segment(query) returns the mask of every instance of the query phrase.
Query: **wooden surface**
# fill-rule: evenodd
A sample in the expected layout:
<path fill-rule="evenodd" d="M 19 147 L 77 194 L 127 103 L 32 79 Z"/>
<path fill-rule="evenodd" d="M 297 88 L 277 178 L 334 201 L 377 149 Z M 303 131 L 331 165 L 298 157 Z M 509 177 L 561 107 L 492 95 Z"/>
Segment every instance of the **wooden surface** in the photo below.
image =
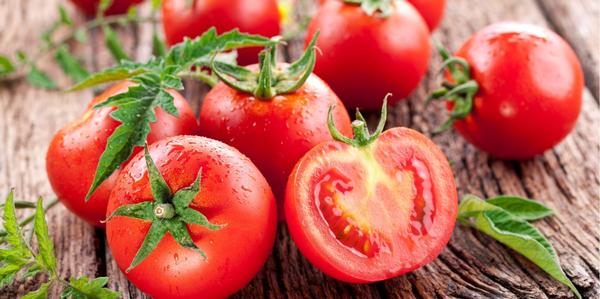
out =
<path fill-rule="evenodd" d="M 566 272 L 585 298 L 600 298 L 599 214 L 600 182 L 599 164 L 600 142 L 600 115 L 598 90 L 599 32 L 599 5 L 597 0 L 572 1 L 568 0 L 448 0 L 446 18 L 433 36 L 451 49 L 456 49 L 470 34 L 488 24 L 505 20 L 521 21 L 546 26 L 555 30 L 572 44 L 580 58 L 586 75 L 587 90 L 584 96 L 582 113 L 575 129 L 570 136 L 555 148 L 536 158 L 521 162 L 509 162 L 493 159 L 478 151 L 453 132 L 438 136 L 433 139 L 454 163 L 454 170 L 460 194 L 471 193 L 485 197 L 501 194 L 515 194 L 537 199 L 555 210 L 557 215 L 535 223 L 555 247 Z M 285 225 L 280 225 L 273 254 L 257 277 L 234 297 L 241 298 L 491 298 L 570 298 L 574 296 L 564 287 L 522 257 L 486 236 L 466 227 L 457 226 L 449 245 L 435 261 L 414 272 L 389 281 L 368 285 L 343 284 L 327 277 L 309 264 L 300 254 L 290 238 Z M 53 194 L 46 177 L 44 160 L 46 148 L 54 132 L 80 114 L 93 95 L 91 90 L 68 94 L 34 89 L 22 81 L 0 86 L 0 187 L 2 197 L 14 186 L 19 198 L 33 199 L 40 195 L 52 199 Z M 109 275 L 110 287 L 122 292 L 124 298 L 140 298 L 144 297 L 119 271 L 106 246 L 102 230 L 94 229 L 66 211 L 62 206 L 50 211 L 48 219 L 58 255 L 61 275 Z M 59 0 L 0 0 L 0 53 L 8 54 L 17 49 L 32 51 L 41 30 L 57 17 L 56 6 Z M 427 134 L 445 118 L 443 108 L 438 105 L 425 112 L 422 101 L 440 80 L 434 75 L 441 62 L 435 56 L 430 66 L 430 72 L 410 98 L 392 109 L 387 126 L 407 126 Z M 136 26 L 119 33 L 126 37 L 126 47 L 140 59 L 148 58 L 149 26 Z M 76 52 L 85 57 L 89 68 L 96 69 L 113 63 L 101 45 L 100 35 L 94 34 L 89 46 L 79 46 Z M 36 284 L 35 279 L 0 290 L 0 298 L 13 298 Z M 197 108 L 206 88 L 191 82 L 186 87 L 186 96 Z M 300 39 L 286 47 L 286 59 L 296 58 L 301 51 Z M 43 66 L 60 82 L 66 84 L 64 77 L 46 62 Z M 314 9 L 305 9 L 302 13 L 312 13 Z"/>

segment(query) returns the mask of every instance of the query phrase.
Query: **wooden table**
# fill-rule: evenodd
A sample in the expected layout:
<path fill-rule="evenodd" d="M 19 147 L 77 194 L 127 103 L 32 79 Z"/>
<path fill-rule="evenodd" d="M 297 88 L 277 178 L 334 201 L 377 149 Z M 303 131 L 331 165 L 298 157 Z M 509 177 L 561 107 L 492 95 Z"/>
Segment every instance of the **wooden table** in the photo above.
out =
<path fill-rule="evenodd" d="M 598 66 L 599 54 L 599 3 L 595 0 L 448 0 L 445 20 L 433 36 L 451 49 L 455 49 L 475 31 L 490 23 L 506 20 L 522 21 L 552 28 L 568 40 L 579 56 L 586 75 L 586 90 L 583 101 L 583 109 L 575 130 L 558 146 L 543 155 L 527 161 L 513 162 L 496 160 L 477 150 L 453 132 L 433 138 L 452 161 L 460 194 L 471 193 L 485 197 L 501 194 L 515 194 L 537 199 L 555 210 L 557 215 L 535 223 L 555 247 L 567 274 L 586 298 L 600 298 L 599 212 L 600 184 L 599 162 L 600 144 L 600 123 Z M 285 225 L 280 225 L 272 255 L 258 276 L 234 297 L 271 298 L 301 297 L 324 298 L 432 298 L 436 297 L 485 298 L 569 298 L 573 296 L 567 288 L 553 280 L 527 260 L 488 237 L 469 228 L 458 225 L 448 246 L 435 261 L 414 272 L 392 280 L 368 285 L 344 284 L 329 278 L 311 266 L 301 255 L 290 238 Z M 13 186 L 19 198 L 54 197 L 45 174 L 45 151 L 52 136 L 61 126 L 78 117 L 93 96 L 91 90 L 74 93 L 53 92 L 32 88 L 22 81 L 0 85 L 0 191 L 3 197 Z M 144 297 L 119 271 L 106 245 L 103 231 L 86 224 L 59 206 L 49 213 L 48 220 L 58 255 L 61 275 L 110 276 L 110 288 L 121 291 L 124 298 L 140 298 Z M 41 31 L 57 18 L 56 6 L 59 0 L 1 0 L 0 5 L 0 53 L 8 54 L 17 49 L 31 51 Z M 440 104 L 425 112 L 422 105 L 426 95 L 441 79 L 435 75 L 441 61 L 433 54 L 429 73 L 412 96 L 392 109 L 387 126 L 407 126 L 427 134 L 446 117 Z M 137 26 L 119 32 L 125 37 L 128 50 L 140 60 L 149 56 L 150 32 L 149 26 Z M 102 45 L 100 34 L 92 34 L 89 46 L 78 46 L 77 53 L 85 57 L 89 68 L 97 70 L 113 63 Z M 0 290 L 1 298 L 12 298 L 38 283 L 31 280 Z M 197 107 L 206 89 L 198 84 L 187 84 L 185 95 Z M 302 50 L 301 37 L 286 48 L 287 60 L 297 57 Z M 47 59 L 42 65 L 64 86 L 68 82 Z M 313 13 L 314 7 L 303 12 Z"/>

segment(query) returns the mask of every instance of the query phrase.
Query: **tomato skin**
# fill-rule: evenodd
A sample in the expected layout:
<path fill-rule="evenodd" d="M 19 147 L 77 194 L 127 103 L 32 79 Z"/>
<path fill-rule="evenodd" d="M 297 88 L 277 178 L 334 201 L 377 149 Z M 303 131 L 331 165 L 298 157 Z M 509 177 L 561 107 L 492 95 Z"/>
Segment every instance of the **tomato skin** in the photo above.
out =
<path fill-rule="evenodd" d="M 159 141 L 149 146 L 149 151 L 160 172 L 173 192 L 192 184 L 201 168 L 202 174 L 200 191 L 189 206 L 203 213 L 213 224 L 227 224 L 219 230 L 213 232 L 200 225 L 188 225 L 192 239 L 206 254 L 206 261 L 196 252 L 178 245 L 170 234 L 165 235 L 155 250 L 143 262 L 126 274 L 127 278 L 141 290 L 154 298 L 223 298 L 232 294 L 247 284 L 262 267 L 270 253 L 274 242 L 277 222 L 275 201 L 269 186 L 257 168 L 237 150 L 218 141 L 196 136 L 176 136 Z M 107 240 L 119 268 L 123 270 L 129 266 L 150 227 L 150 223 L 138 219 L 117 217 L 107 223 Z M 108 205 L 107 215 L 122 205 L 153 200 L 143 153 L 138 153 L 120 174 Z"/>
<path fill-rule="evenodd" d="M 105 15 L 111 15 L 122 14 L 126 13 L 129 8 L 133 5 L 139 4 L 145 0 L 113 0 L 112 3 L 105 12 Z M 98 5 L 101 0 L 70 0 L 78 9 L 84 13 L 89 16 L 95 16 L 97 11 Z"/>
<path fill-rule="evenodd" d="M 408 0 L 409 4 L 410 3 L 416 8 L 427 24 L 430 31 L 432 31 L 437 28 L 443 16 L 445 8 L 445 0 Z"/>
<path fill-rule="evenodd" d="M 369 16 L 357 5 L 345 4 L 341 1 L 326 1 L 320 8 L 308 27 L 305 45 L 307 45 L 315 32 L 321 30 L 317 42 L 317 47 L 321 49 L 322 55 L 318 55 L 314 72 L 328 83 L 348 108 L 379 109 L 386 94 L 390 92 L 394 95 L 388 100 L 391 106 L 412 92 L 424 76 L 428 66 L 430 51 L 429 31 L 423 19 L 411 5 L 402 1 L 397 1 L 393 13 L 387 18 L 381 18 L 377 15 Z"/>
<path fill-rule="evenodd" d="M 218 84 L 205 96 L 200 113 L 200 135 L 222 141 L 238 149 L 252 160 L 266 177 L 272 188 L 277 199 L 283 201 L 287 179 L 295 163 L 310 149 L 321 142 L 333 140 L 327 128 L 327 113 L 330 105 L 336 105 L 334 112 L 334 121 L 341 132 L 348 137 L 353 135 L 349 116 L 340 100 L 322 80 L 311 74 L 305 84 L 294 93 L 277 96 L 269 100 L 260 100 L 251 95 L 234 90 L 223 83 Z"/>
<path fill-rule="evenodd" d="M 84 198 L 92 183 L 98 162 L 106 146 L 107 140 L 120 123 L 108 115 L 114 110 L 113 106 L 94 110 L 93 106 L 116 94 L 125 92 L 131 83 L 121 82 L 108 89 L 94 99 L 88 106 L 86 111 L 81 118 L 65 126 L 55 134 L 49 146 L 46 157 L 46 168 L 49 180 L 56 195 L 68 209 L 86 221 L 99 227 L 105 227 L 99 222 L 105 219 L 106 208 L 110 193 L 114 185 L 118 170 L 98 188 L 86 204 Z M 157 122 L 151 124 L 151 130 L 147 140 L 151 143 L 166 137 L 184 134 L 197 134 L 198 128 L 194 113 L 185 99 L 177 91 L 168 91 L 174 98 L 174 102 L 180 114 L 179 119 L 159 109 L 156 110 Z M 139 152 L 142 148 L 136 148 L 134 152 Z"/>
<path fill-rule="evenodd" d="M 472 78 L 479 84 L 479 90 L 474 99 L 474 108 L 466 118 L 455 123 L 455 128 L 472 144 L 498 158 L 511 159 L 526 159 L 540 154 L 554 146 L 567 136 L 574 126 L 580 112 L 584 82 L 581 67 L 574 51 L 560 36 L 546 29 L 531 25 L 512 23 L 500 23 L 486 27 L 472 36 L 454 55 L 467 59 L 470 65 Z"/>
<path fill-rule="evenodd" d="M 162 21 L 166 39 L 169 45 L 175 44 L 187 37 L 193 38 L 200 35 L 210 28 L 214 26 L 220 34 L 238 28 L 242 32 L 272 37 L 280 34 L 279 13 L 276 0 L 197 0 L 193 10 L 187 9 L 186 4 L 187 0 L 164 0 L 162 7 Z M 252 47 L 238 50 L 238 64 L 245 65 L 256 63 L 258 59 L 259 47 Z"/>
<path fill-rule="evenodd" d="M 356 148 L 340 142 L 328 142 L 320 144 L 307 153 L 297 164 L 289 178 L 286 193 L 285 208 L 286 218 L 290 235 L 303 255 L 316 267 L 325 273 L 339 280 L 354 283 L 367 283 L 392 278 L 414 270 L 432 261 L 443 249 L 449 240 L 453 231 L 457 212 L 457 194 L 452 171 L 445 156 L 434 143 L 418 132 L 405 128 L 393 128 L 383 133 L 374 143 L 364 148 Z M 317 181 L 331 169 L 339 169 L 341 173 L 350 179 L 348 185 L 353 187 L 350 192 L 344 194 L 344 202 L 352 206 L 352 200 L 367 207 L 360 215 L 374 231 L 382 231 L 382 239 L 389 243 L 390 253 L 384 252 L 369 258 L 357 254 L 341 244 L 335 233 L 328 225 L 316 204 L 315 198 Z M 427 169 L 431 183 L 432 207 L 430 216 L 432 221 L 429 225 L 427 234 L 422 236 L 412 235 L 402 226 L 403 222 L 408 223 L 406 219 L 414 214 L 415 205 L 401 190 L 415 190 L 415 185 L 402 185 L 402 180 L 394 181 L 397 185 L 386 185 L 386 180 L 392 179 L 407 168 L 411 161 L 420 161 Z M 369 172 L 369 169 L 379 169 L 383 172 Z M 368 193 L 370 187 L 375 193 Z"/>

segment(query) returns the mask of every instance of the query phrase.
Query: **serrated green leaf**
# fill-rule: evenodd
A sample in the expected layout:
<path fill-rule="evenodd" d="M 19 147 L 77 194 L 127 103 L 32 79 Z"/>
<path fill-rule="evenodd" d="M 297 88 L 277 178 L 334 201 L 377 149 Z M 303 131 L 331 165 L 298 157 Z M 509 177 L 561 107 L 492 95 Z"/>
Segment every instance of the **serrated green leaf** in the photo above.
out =
<path fill-rule="evenodd" d="M 531 261 L 555 279 L 569 287 L 579 299 L 581 296 L 576 288 L 562 270 L 557 256 L 553 248 L 545 237 L 533 226 L 526 221 L 495 205 L 490 204 L 483 200 L 471 195 L 467 195 L 461 202 L 459 206 L 458 219 L 461 223 L 471 226 L 486 234 L 522 255 Z"/>
<path fill-rule="evenodd" d="M 71 278 L 69 282 L 69 286 L 61 293 L 61 298 L 82 299 L 114 299 L 119 298 L 120 294 L 105 287 L 108 282 L 108 277 L 100 277 L 93 279 L 89 279 L 86 275 L 78 278 Z"/>
<path fill-rule="evenodd" d="M 103 26 L 104 40 L 107 48 L 117 63 L 123 60 L 130 60 L 128 55 L 126 51 L 124 50 L 122 45 L 115 32 L 108 26 Z"/>
<path fill-rule="evenodd" d="M 138 250 L 133 260 L 130 265 L 125 272 L 128 272 L 141 263 L 158 245 L 166 233 L 168 229 L 166 224 L 167 220 L 156 219 L 152 224 L 142 244 Z"/>
<path fill-rule="evenodd" d="M 21 299 L 44 299 L 48 297 L 48 290 L 50 286 L 50 283 L 42 283 L 42 285 L 37 290 L 33 291 L 32 291 L 21 297 Z"/>
<path fill-rule="evenodd" d="M 68 91 L 76 91 L 80 90 L 101 84 L 128 79 L 142 74 L 151 71 L 145 65 L 134 63 L 125 62 L 121 64 L 114 67 L 112 67 L 100 72 L 92 74 L 85 79 L 69 89 Z"/>
<path fill-rule="evenodd" d="M 15 67 L 12 61 L 7 57 L 3 55 L 0 55 L 0 77 L 3 77 L 8 75 L 14 72 L 15 71 Z"/>
<path fill-rule="evenodd" d="M 131 156 L 135 147 L 139 146 L 143 146 L 150 131 L 150 123 L 156 121 L 155 109 L 158 104 L 157 99 L 161 89 L 149 87 L 140 83 L 140 85 L 129 87 L 127 92 L 110 97 L 106 102 L 110 105 L 118 108 L 109 115 L 114 119 L 121 123 L 107 140 L 107 145 L 99 161 L 93 182 L 86 196 L 87 201 L 99 185 L 105 180 L 124 162 Z"/>
<path fill-rule="evenodd" d="M 47 223 L 45 217 L 42 199 L 40 197 L 37 202 L 37 206 L 34 221 L 34 230 L 36 237 L 39 249 L 39 253 L 36 257 L 36 261 L 46 269 L 51 275 L 56 274 L 56 258 L 54 252 L 54 247 L 51 239 L 49 236 Z"/>
<path fill-rule="evenodd" d="M 153 220 L 154 216 L 153 211 L 153 202 L 145 201 L 140 203 L 125 205 L 118 207 L 106 220 L 106 222 L 113 218 L 117 216 L 124 216 L 149 221 Z"/>
<path fill-rule="evenodd" d="M 63 5 L 59 4 L 58 8 L 59 10 L 60 22 L 65 25 L 70 26 L 71 26 L 73 25 L 73 21 L 66 10 Z"/>
<path fill-rule="evenodd" d="M 8 245 L 7 248 L 0 249 L 0 288 L 12 282 L 18 272 L 33 262 L 33 255 L 23 237 L 22 232 L 17 219 L 14 204 L 14 195 L 12 190 L 6 198 L 3 210 L 3 224 L 6 235 L 4 239 Z"/>
<path fill-rule="evenodd" d="M 536 201 L 516 196 L 506 196 L 502 195 L 504 196 L 500 196 L 488 199 L 486 202 L 502 208 L 511 214 L 523 220 L 535 220 L 543 218 L 551 215 L 554 213 L 551 209 Z"/>
<path fill-rule="evenodd" d="M 4 207 L 3 212 L 3 225 L 6 232 L 7 233 L 6 238 L 7 243 L 10 245 L 15 252 L 29 252 L 27 244 L 23 238 L 22 232 L 17 220 L 16 216 L 16 212 L 14 206 L 14 194 L 12 190 L 6 198 Z"/>
<path fill-rule="evenodd" d="M 36 67 L 34 64 L 30 65 L 28 74 L 26 75 L 26 79 L 32 86 L 40 88 L 51 89 L 56 89 L 57 87 L 56 83 L 48 77 L 48 75 L 43 72 Z"/>
<path fill-rule="evenodd" d="M 165 56 L 167 51 L 167 47 L 164 41 L 158 36 L 157 32 L 153 32 L 152 39 L 152 53 L 157 57 L 163 57 Z"/>
<path fill-rule="evenodd" d="M 80 82 L 89 77 L 89 74 L 78 59 L 73 56 L 70 52 L 68 46 L 63 44 L 59 47 L 55 53 L 55 59 L 65 74 L 71 78 L 75 82 Z"/>

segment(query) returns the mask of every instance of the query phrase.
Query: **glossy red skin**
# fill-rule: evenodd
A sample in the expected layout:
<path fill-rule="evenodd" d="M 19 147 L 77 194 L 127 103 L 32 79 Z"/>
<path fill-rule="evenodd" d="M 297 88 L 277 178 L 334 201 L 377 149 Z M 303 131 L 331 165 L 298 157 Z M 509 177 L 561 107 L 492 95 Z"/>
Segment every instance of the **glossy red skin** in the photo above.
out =
<path fill-rule="evenodd" d="M 49 180 L 57 196 L 68 209 L 84 220 L 99 227 L 103 227 L 100 221 L 105 219 L 106 208 L 111 190 L 113 189 L 118 170 L 98 188 L 86 204 L 84 198 L 92 183 L 98 162 L 106 146 L 107 140 L 120 123 L 108 116 L 115 109 L 111 107 L 99 109 L 91 109 L 94 105 L 103 101 L 113 95 L 126 91 L 130 83 L 122 82 L 111 87 L 95 98 L 89 105 L 85 113 L 78 119 L 64 127 L 55 134 L 49 146 L 46 158 L 46 167 Z M 185 99 L 177 91 L 168 91 L 175 98 L 174 102 L 180 114 L 179 119 L 159 109 L 156 110 L 157 122 L 151 124 L 151 131 L 146 140 L 151 143 L 169 136 L 198 133 L 198 126 L 193 111 Z M 142 148 L 136 148 L 134 152 L 139 152 Z"/>
<path fill-rule="evenodd" d="M 327 82 L 348 108 L 358 107 L 363 109 L 374 110 L 380 109 L 384 96 L 390 92 L 394 95 L 388 100 L 391 105 L 409 95 L 416 87 L 423 77 L 427 69 L 430 53 L 429 31 L 423 19 L 411 5 L 402 1 L 397 1 L 392 15 L 387 18 L 380 18 L 379 15 L 369 16 L 357 5 L 345 4 L 341 1 L 326 1 L 320 8 L 308 27 L 306 42 L 308 44 L 314 33 L 320 30 L 317 46 L 323 54 L 318 55 L 314 72 Z"/>
<path fill-rule="evenodd" d="M 580 112 L 584 82 L 581 67 L 575 53 L 567 43 L 556 34 L 546 29 L 531 25 L 512 23 L 499 23 L 487 27 L 476 33 L 454 54 L 465 59 L 470 63 L 472 77 L 479 85 L 479 90 L 475 97 L 473 109 L 467 118 L 456 122 L 454 127 L 472 144 L 498 158 L 511 159 L 526 159 L 540 154 L 554 146 L 567 136 L 574 126 Z"/>
<path fill-rule="evenodd" d="M 327 113 L 330 105 L 336 105 L 333 115 L 335 124 L 344 135 L 352 136 L 350 118 L 341 101 L 325 83 L 315 75 L 311 75 L 303 86 L 294 93 L 277 96 L 270 100 L 260 100 L 251 95 L 234 90 L 223 83 L 218 84 L 205 96 L 200 113 L 200 135 L 222 141 L 238 149 L 252 160 L 265 176 L 270 184 L 277 199 L 283 201 L 287 179 L 295 163 L 310 149 L 321 142 L 333 140 L 327 128 Z M 283 207 L 279 205 L 281 213 Z"/>
<path fill-rule="evenodd" d="M 162 21 L 166 39 L 168 44 L 172 45 L 181 41 L 186 37 L 194 38 L 200 35 L 210 28 L 215 27 L 220 34 L 237 28 L 242 32 L 272 37 L 280 34 L 280 18 L 276 0 L 197 0 L 193 10 L 186 8 L 186 0 L 164 0 L 162 7 Z M 258 62 L 258 54 L 261 48 L 253 47 L 238 50 L 238 62 L 242 66 Z"/>
<path fill-rule="evenodd" d="M 427 24 L 431 32 L 439 25 L 444 13 L 445 7 L 445 0 L 408 0 L 418 11 L 424 19 Z"/>
<path fill-rule="evenodd" d="M 437 257 L 449 240 L 453 231 L 457 212 L 457 194 L 452 171 L 445 156 L 433 142 L 414 130 L 403 128 L 393 128 L 383 133 L 369 148 L 358 149 L 337 141 L 320 144 L 310 151 L 298 162 L 289 178 L 286 194 L 285 209 L 287 224 L 291 236 L 301 252 L 313 265 L 334 278 L 350 283 L 366 283 L 389 279 L 414 270 L 428 263 Z M 335 167 L 350 178 L 350 183 L 354 189 L 343 196 L 351 206 L 353 200 L 363 204 L 368 208 L 360 215 L 367 218 L 374 231 L 381 230 L 392 245 L 389 253 L 382 252 L 371 257 L 362 256 L 350 250 L 337 239 L 317 207 L 314 194 L 316 186 L 323 174 Z M 395 180 L 396 174 L 404 170 L 411 159 L 418 159 L 427 168 L 432 184 L 431 192 L 435 209 L 428 233 L 423 236 L 410 235 L 402 225 L 408 218 L 413 208 L 414 194 L 405 192 L 416 188 L 411 179 L 409 185 L 402 185 Z M 368 169 L 365 165 L 377 165 L 392 183 L 388 184 Z M 364 151 L 372 153 L 373 159 L 364 159 Z M 376 191 L 369 196 L 367 191 L 370 186 Z M 344 159 L 338 159 L 343 154 L 350 154 Z"/>
<path fill-rule="evenodd" d="M 193 241 L 206 255 L 206 261 L 196 252 L 178 245 L 169 233 L 165 236 L 154 251 L 141 263 L 124 275 L 142 291 L 154 298 L 223 298 L 234 293 L 249 283 L 262 267 L 270 253 L 274 242 L 277 222 L 275 202 L 268 183 L 251 161 L 235 149 L 215 140 L 196 136 L 178 136 L 158 141 L 149 147 L 150 154 L 172 192 L 193 184 L 200 168 L 202 172 L 200 192 L 193 200 L 190 206 L 204 214 L 212 223 L 227 225 L 220 230 L 212 231 L 198 225 L 188 225 Z M 107 241 L 119 268 L 123 271 L 129 266 L 147 233 L 151 223 L 131 218 L 117 217 L 107 223 Z M 139 153 L 121 172 L 110 198 L 107 215 L 122 205 L 153 200 L 143 153 Z"/>
<path fill-rule="evenodd" d="M 122 14 L 126 13 L 131 6 L 138 4 L 145 0 L 113 0 L 112 3 L 105 12 L 105 15 L 109 15 Z M 98 5 L 101 0 L 70 0 L 78 9 L 84 13 L 89 16 L 95 16 L 97 11 Z"/>

